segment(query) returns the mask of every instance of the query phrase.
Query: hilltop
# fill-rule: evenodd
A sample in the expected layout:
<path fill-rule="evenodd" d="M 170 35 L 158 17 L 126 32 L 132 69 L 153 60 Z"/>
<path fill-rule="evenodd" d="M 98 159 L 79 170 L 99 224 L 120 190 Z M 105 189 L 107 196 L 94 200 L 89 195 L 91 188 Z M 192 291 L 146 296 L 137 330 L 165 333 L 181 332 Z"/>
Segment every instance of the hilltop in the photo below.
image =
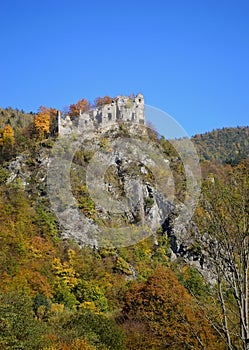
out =
<path fill-rule="evenodd" d="M 200 155 L 203 177 L 200 199 L 191 221 L 187 223 L 180 214 L 190 196 L 187 170 L 180 155 L 170 142 L 149 129 L 145 132 L 142 97 L 138 96 L 113 98 L 107 97 L 97 98 L 94 108 L 84 99 L 70 106 L 64 114 L 53 108 L 42 107 L 36 114 L 10 109 L 1 109 L 0 142 L 1 155 L 0 178 L 0 277 L 2 281 L 0 291 L 0 346 L 4 349 L 70 350 L 147 349 L 167 347 L 178 350 L 179 345 L 185 349 L 227 349 L 226 330 L 220 321 L 223 310 L 217 295 L 216 285 L 215 259 L 219 259 L 221 266 L 237 266 L 238 259 L 232 260 L 231 246 L 236 246 L 235 238 L 240 239 L 243 219 L 248 223 L 248 127 L 228 128 L 194 136 L 193 140 Z M 86 173 L 96 156 L 108 160 L 111 153 L 115 156 L 103 176 L 103 190 L 108 196 L 108 204 L 113 203 L 123 208 L 125 198 L 129 198 L 132 204 L 129 208 L 113 214 L 111 208 L 105 211 L 93 197 L 86 182 Z M 231 275 L 224 267 L 219 276 L 228 318 L 233 331 L 240 332 L 240 318 L 232 287 L 228 285 Z M 95 131 L 82 141 L 81 132 L 86 129 L 86 119 Z M 127 155 L 135 143 L 137 149 L 136 158 L 131 161 Z M 157 186 L 155 173 L 159 178 L 170 180 L 163 188 Z M 66 175 L 57 169 L 62 164 L 71 165 Z M 53 182 L 48 182 L 48 172 L 52 162 L 54 174 Z M 231 341 L 239 348 L 243 342 L 243 338 L 235 337 Z M 129 226 L 135 239 L 131 240 L 122 226 Z M 138 229 L 141 222 L 146 224 L 147 234 Z M 72 203 L 68 197 L 68 182 L 74 198 Z M 122 149 L 115 148 L 118 139 L 123 139 Z M 139 128 L 131 128 L 133 116 Z M 69 224 L 63 227 L 63 219 L 69 219 Z M 106 235 L 98 236 L 100 226 Z M 49 187 L 52 183 L 54 191 L 52 198 Z"/>

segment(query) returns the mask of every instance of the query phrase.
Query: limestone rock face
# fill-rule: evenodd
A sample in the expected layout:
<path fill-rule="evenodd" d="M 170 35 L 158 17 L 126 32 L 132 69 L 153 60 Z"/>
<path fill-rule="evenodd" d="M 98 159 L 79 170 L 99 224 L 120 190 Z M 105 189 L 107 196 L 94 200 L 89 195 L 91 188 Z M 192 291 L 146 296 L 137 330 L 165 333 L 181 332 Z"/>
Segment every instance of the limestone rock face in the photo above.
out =
<path fill-rule="evenodd" d="M 18 182 L 29 194 L 38 201 L 45 200 L 51 203 L 51 210 L 58 214 L 58 223 L 60 227 L 61 238 L 73 240 L 82 246 L 86 244 L 96 247 L 110 241 L 109 236 L 114 235 L 111 239 L 115 247 L 118 239 L 115 235 L 115 229 L 123 238 L 123 242 L 128 245 L 134 244 L 161 229 L 163 234 L 168 236 L 170 244 L 170 260 L 182 259 L 204 271 L 208 269 L 205 257 L 205 252 L 195 249 L 195 236 L 199 233 L 192 223 L 187 227 L 182 216 L 180 221 L 173 216 L 181 210 L 180 205 L 173 202 L 170 191 L 173 187 L 171 183 L 165 184 L 165 190 L 157 187 L 150 170 L 164 164 L 166 178 L 170 174 L 169 159 L 160 159 L 156 165 L 157 155 L 151 147 L 148 136 L 142 150 L 138 147 L 133 155 L 134 159 L 129 156 L 129 150 L 132 146 L 132 141 L 137 135 L 139 140 L 143 139 L 146 132 L 144 110 L 144 99 L 142 94 L 138 94 L 135 98 L 119 96 L 109 104 L 97 108 L 80 114 L 77 123 L 68 116 L 64 118 L 58 117 L 58 125 L 59 137 L 50 148 L 45 141 L 35 155 L 27 152 L 18 156 L 9 165 L 9 174 L 8 183 Z M 112 160 L 102 175 L 102 183 L 94 183 L 92 194 L 79 171 L 74 173 L 74 168 L 80 168 L 85 176 L 94 155 L 98 154 L 100 148 L 99 159 L 101 163 L 105 157 Z M 86 193 L 79 198 L 75 192 L 72 181 L 72 175 L 76 180 L 76 188 L 86 188 Z M 100 190 L 104 198 L 102 202 L 91 198 L 95 190 Z M 137 237 L 133 239 L 134 231 L 129 232 L 125 229 L 120 233 L 118 228 L 131 226 L 135 228 Z M 116 148 L 115 137 L 122 140 L 121 147 Z M 80 165 L 73 162 L 76 154 L 81 161 Z M 53 196 L 50 195 L 50 187 L 53 187 Z M 103 222 L 105 229 L 98 224 Z M 53 176 L 49 182 L 49 174 Z"/>
<path fill-rule="evenodd" d="M 7 184 L 14 184 L 31 194 L 38 196 L 46 196 L 46 187 L 47 171 L 50 159 L 48 151 L 45 147 L 41 147 L 40 151 L 34 157 L 27 152 L 23 153 L 19 155 L 13 160 L 9 163 L 8 168 L 9 176 L 7 180 Z"/>
<path fill-rule="evenodd" d="M 207 234 L 202 236 L 198 229 L 198 228 L 192 220 L 186 225 L 182 219 L 177 217 L 178 213 L 182 210 L 182 205 L 176 205 L 162 226 L 163 232 L 169 238 L 170 248 L 170 259 L 172 262 L 178 260 L 179 262 L 183 262 L 197 269 L 210 284 L 212 284 L 216 282 L 215 276 L 212 269 L 212 264 L 203 247 L 206 245 L 214 244 L 211 237 Z"/>
<path fill-rule="evenodd" d="M 96 202 L 95 217 L 85 216 L 83 221 L 79 209 L 79 204 L 75 197 L 69 205 L 64 205 L 62 200 L 58 200 L 56 211 L 60 211 L 60 237 L 67 240 L 73 240 L 82 246 L 86 244 L 98 248 L 99 244 L 99 236 L 103 240 L 97 221 L 110 222 L 114 219 L 117 226 L 142 224 L 149 227 L 148 236 L 162 227 L 162 234 L 169 238 L 170 248 L 170 257 L 171 261 L 179 259 L 195 267 L 212 283 L 213 277 L 209 271 L 209 264 L 204 251 L 197 248 L 196 243 L 201 239 L 206 240 L 206 244 L 210 244 L 208 236 L 201 238 L 197 228 L 192 221 L 186 228 L 184 218 L 178 219 L 177 215 L 182 208 L 180 204 L 175 204 L 158 189 L 153 182 L 148 180 L 150 176 L 149 171 L 150 160 L 145 155 L 141 162 L 137 161 L 132 161 L 127 157 L 126 152 L 121 149 L 115 153 L 114 160 L 112 164 L 112 173 L 108 175 L 102 185 L 107 198 L 112 198 L 115 203 L 122 203 L 125 197 L 128 201 L 128 210 L 124 210 L 120 215 L 104 209 Z M 24 189 L 30 196 L 38 201 L 49 199 L 47 178 L 48 170 L 53 160 L 51 156 L 51 149 L 42 144 L 35 156 L 26 152 L 17 156 L 15 160 L 10 162 L 8 168 L 9 176 L 7 183 L 16 183 Z M 93 138 L 86 151 L 95 153 L 98 149 L 100 142 L 99 138 Z M 55 182 L 58 192 L 62 192 L 60 174 L 56 172 Z M 104 233 L 108 236 L 108 227 Z M 129 240 L 134 244 L 138 241 Z M 64 187 L 70 184 L 70 179 Z M 147 237 L 142 235 L 141 239 Z M 127 148 L 129 143 L 127 140 Z"/>

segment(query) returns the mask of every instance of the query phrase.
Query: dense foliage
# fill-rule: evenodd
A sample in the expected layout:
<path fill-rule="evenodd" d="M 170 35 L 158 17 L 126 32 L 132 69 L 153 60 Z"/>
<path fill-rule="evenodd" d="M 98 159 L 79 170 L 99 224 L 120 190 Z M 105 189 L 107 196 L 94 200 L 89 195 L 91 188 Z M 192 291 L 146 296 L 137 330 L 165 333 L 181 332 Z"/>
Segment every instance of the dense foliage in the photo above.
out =
<path fill-rule="evenodd" d="M 228 128 L 218 129 L 208 133 L 195 135 L 192 139 L 194 142 L 199 152 L 201 159 L 223 164 L 230 164 L 234 165 L 238 164 L 241 160 L 249 158 L 249 127 L 238 127 L 236 128 Z"/>
<path fill-rule="evenodd" d="M 226 328 L 220 320 L 224 320 L 221 300 L 215 284 L 208 284 L 199 272 L 180 258 L 171 263 L 169 240 L 164 230 L 159 230 L 156 237 L 151 237 L 127 248 L 93 249 L 89 247 L 80 247 L 74 242 L 60 239 L 60 226 L 50 209 L 45 183 L 40 180 L 44 175 L 40 168 L 41 158 L 48 157 L 57 133 L 56 125 L 57 111 L 53 108 L 41 107 L 36 115 L 10 109 L 0 109 L 0 280 L 0 349 L 70 350 L 121 349 L 223 349 L 242 348 L 243 340 L 239 334 L 240 317 L 236 309 L 236 296 L 223 275 L 219 281 L 225 296 L 226 317 L 232 332 L 229 348 Z M 195 224 L 203 236 L 207 232 L 218 239 L 217 231 L 230 239 L 231 246 L 237 244 L 233 263 L 238 265 L 240 241 L 233 240 L 235 231 L 237 239 L 248 237 L 248 196 L 242 196 L 248 192 L 248 160 L 240 161 L 248 157 L 248 128 L 229 128 L 202 135 L 196 135 L 193 139 L 201 154 L 204 181 L 201 201 L 195 216 Z M 84 170 L 92 156 L 90 151 L 77 151 L 73 160 L 76 171 L 72 171 L 72 187 L 80 209 L 90 218 L 98 219 L 95 206 L 77 172 L 77 166 Z M 160 141 L 155 133 L 151 133 L 150 140 L 158 145 L 171 162 L 171 169 L 174 175 L 177 199 L 181 200 L 185 196 L 184 169 L 172 147 L 163 137 Z M 12 162 L 22 154 L 25 166 L 19 168 L 22 178 L 10 178 Z M 90 103 L 83 99 L 69 107 L 69 114 L 73 117 L 89 108 Z M 110 171 L 106 173 L 107 180 L 115 184 L 118 195 L 123 195 L 116 174 Z M 97 107 L 110 102 L 111 98 L 107 96 L 95 100 Z M 102 137 L 100 146 L 108 152 L 108 141 Z M 126 170 L 136 177 L 136 170 L 131 167 Z M 153 204 L 148 200 L 145 204 L 148 210 Z M 195 250 L 201 250 L 200 242 L 196 242 Z M 142 181 L 147 181 L 151 175 L 149 171 Z M 122 125 L 119 132 L 128 133 Z M 213 205 L 206 207 L 208 201 Z"/>

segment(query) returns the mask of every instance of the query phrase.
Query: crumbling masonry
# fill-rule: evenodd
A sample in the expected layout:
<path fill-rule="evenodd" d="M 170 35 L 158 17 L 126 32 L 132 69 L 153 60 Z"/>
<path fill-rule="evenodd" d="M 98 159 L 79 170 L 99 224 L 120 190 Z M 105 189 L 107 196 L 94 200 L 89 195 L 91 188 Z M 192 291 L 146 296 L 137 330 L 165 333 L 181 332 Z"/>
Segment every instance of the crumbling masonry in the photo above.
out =
<path fill-rule="evenodd" d="M 144 100 L 143 95 L 139 93 L 134 99 L 132 97 L 120 96 L 112 100 L 111 104 L 107 104 L 85 112 L 80 114 L 78 120 L 73 120 L 68 116 L 62 118 L 59 112 L 58 117 L 58 132 L 60 136 L 68 136 L 73 133 L 81 134 L 85 131 L 104 131 L 116 124 L 119 124 L 123 122 L 127 122 L 145 125 L 144 108 Z"/>

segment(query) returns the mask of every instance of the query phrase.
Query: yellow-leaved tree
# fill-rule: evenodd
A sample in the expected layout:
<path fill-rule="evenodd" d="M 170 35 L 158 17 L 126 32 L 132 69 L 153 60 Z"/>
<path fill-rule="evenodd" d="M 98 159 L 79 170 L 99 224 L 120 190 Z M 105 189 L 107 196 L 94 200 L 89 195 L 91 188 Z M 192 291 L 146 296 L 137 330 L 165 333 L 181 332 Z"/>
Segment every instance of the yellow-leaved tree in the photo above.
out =
<path fill-rule="evenodd" d="M 2 131 L 1 129 L 0 132 L 0 144 L 1 154 L 4 158 L 6 160 L 10 158 L 13 154 L 14 147 L 15 143 L 15 136 L 14 131 L 11 125 L 9 124 L 7 124 Z"/>
<path fill-rule="evenodd" d="M 15 138 L 14 131 L 10 124 L 7 124 L 4 129 L 3 132 L 2 140 L 3 142 L 3 147 L 8 148 L 13 148 L 15 143 Z"/>

